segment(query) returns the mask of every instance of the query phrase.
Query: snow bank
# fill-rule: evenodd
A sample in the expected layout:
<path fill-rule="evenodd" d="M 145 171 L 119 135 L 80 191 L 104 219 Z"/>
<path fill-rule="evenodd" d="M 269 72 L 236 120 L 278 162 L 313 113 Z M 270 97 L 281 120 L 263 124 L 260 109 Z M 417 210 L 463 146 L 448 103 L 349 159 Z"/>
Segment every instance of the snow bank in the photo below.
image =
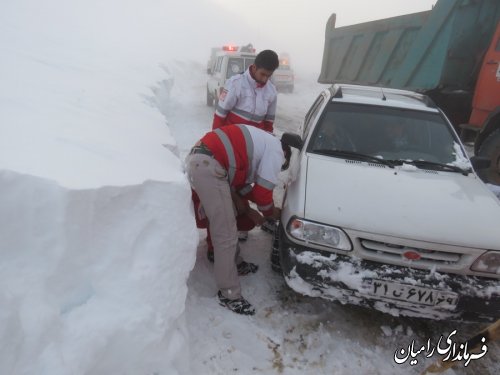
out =
<path fill-rule="evenodd" d="M 138 375 L 188 373 L 189 358 L 183 313 L 187 291 L 186 281 L 194 265 L 198 236 L 191 208 L 190 189 L 168 124 L 156 106 L 154 92 L 166 74 L 159 64 L 169 55 L 165 43 L 175 43 L 179 35 L 170 32 L 185 22 L 176 15 L 188 6 L 174 1 L 64 0 L 6 0 L 0 6 L 0 135 L 0 370 L 0 374 L 131 374 Z"/>
<path fill-rule="evenodd" d="M 140 185 L 80 190 L 65 189 L 48 180 L 2 170 L 0 174 L 0 193 L 1 221 L 0 304 L 4 307 L 0 311 L 0 374 L 95 374 L 118 373 L 123 374 L 186 373 L 188 353 L 182 317 L 187 290 L 186 280 L 195 260 L 197 237 L 189 208 L 190 195 L 184 184 L 147 181 Z"/>

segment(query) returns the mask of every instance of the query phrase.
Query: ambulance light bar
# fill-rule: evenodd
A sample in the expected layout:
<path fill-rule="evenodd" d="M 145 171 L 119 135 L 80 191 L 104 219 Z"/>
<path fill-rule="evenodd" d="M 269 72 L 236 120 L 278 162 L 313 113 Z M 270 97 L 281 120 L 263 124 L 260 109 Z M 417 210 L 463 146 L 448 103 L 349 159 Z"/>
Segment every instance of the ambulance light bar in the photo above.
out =
<path fill-rule="evenodd" d="M 224 50 L 222 51 L 227 51 L 234 52 L 238 50 L 238 47 L 236 46 L 228 45 L 224 45 L 222 49 Z"/>

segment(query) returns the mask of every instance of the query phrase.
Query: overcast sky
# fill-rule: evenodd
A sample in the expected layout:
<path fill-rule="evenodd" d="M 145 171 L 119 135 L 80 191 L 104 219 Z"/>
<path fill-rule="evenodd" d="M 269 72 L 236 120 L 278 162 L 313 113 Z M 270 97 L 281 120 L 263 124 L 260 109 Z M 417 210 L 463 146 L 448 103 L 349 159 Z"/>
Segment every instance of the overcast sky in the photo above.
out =
<path fill-rule="evenodd" d="M 253 30 L 246 40 L 231 40 L 232 35 L 238 34 L 232 27 L 227 30 L 228 42 L 239 43 L 252 42 L 258 50 L 270 48 L 280 52 L 289 52 L 293 63 L 299 68 L 311 70 L 319 69 L 322 55 L 326 22 L 332 13 L 337 13 L 337 27 L 405 14 L 431 10 L 437 0 L 311 0 L 207 0 L 213 3 L 219 5 L 229 12 L 240 25 L 250 26 Z M 220 19 L 218 27 L 224 27 L 224 19 Z M 320 72 L 310 72 L 315 74 Z"/>
<path fill-rule="evenodd" d="M 64 56 L 69 59 L 81 49 L 87 50 L 89 58 L 128 60 L 165 63 L 172 60 L 197 61 L 202 68 L 207 62 L 211 48 L 230 43 L 238 45 L 252 43 L 257 50 L 272 49 L 278 52 L 288 52 L 297 78 L 317 81 L 322 59 L 326 23 L 332 13 L 337 13 L 337 27 L 405 14 L 430 10 L 437 0 L 182 0 L 126 0 L 117 8 L 111 0 L 101 2 L 98 11 L 90 11 L 82 2 L 66 2 L 63 6 L 59 0 L 46 0 L 42 2 L 29 0 L 1 0 L 0 26 L 7 41 L 11 41 L 13 37 L 19 38 L 17 31 L 21 26 L 33 31 L 27 40 L 16 39 L 17 44 L 23 43 L 35 49 L 38 57 L 43 56 L 46 60 L 56 53 L 52 51 L 53 39 L 65 45 Z M 62 15 L 56 24 L 50 20 L 54 12 Z M 110 61 L 107 66 L 113 67 Z"/>

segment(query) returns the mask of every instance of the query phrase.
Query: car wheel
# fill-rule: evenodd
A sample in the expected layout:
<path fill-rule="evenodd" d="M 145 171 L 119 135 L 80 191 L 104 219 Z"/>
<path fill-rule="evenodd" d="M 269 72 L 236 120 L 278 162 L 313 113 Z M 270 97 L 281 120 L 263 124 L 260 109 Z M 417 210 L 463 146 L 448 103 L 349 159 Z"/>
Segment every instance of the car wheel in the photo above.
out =
<path fill-rule="evenodd" d="M 276 225 L 276 230 L 274 231 L 272 247 L 271 254 L 271 269 L 277 273 L 282 274 L 282 270 L 280 258 L 280 231 L 281 225 Z"/>
<path fill-rule="evenodd" d="M 212 95 L 210 95 L 210 93 L 207 87 L 206 96 L 206 105 L 210 107 L 211 106 L 213 105 L 213 100 L 214 102 Z"/>
<path fill-rule="evenodd" d="M 488 157 L 491 161 L 490 168 L 482 169 L 478 170 L 477 172 L 481 179 L 485 182 L 500 185 L 500 129 L 497 129 L 486 138 L 482 144 L 479 150 L 479 156 Z"/>

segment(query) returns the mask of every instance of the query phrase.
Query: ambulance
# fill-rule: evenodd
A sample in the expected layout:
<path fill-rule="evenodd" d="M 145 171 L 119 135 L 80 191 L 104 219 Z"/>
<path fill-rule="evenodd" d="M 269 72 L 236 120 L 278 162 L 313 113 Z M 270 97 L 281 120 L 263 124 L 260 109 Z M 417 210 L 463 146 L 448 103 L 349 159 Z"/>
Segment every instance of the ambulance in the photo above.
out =
<path fill-rule="evenodd" d="M 250 43 L 245 46 L 224 45 L 220 50 L 212 47 L 213 55 L 207 64 L 207 71 L 209 75 L 207 83 L 206 94 L 206 102 L 207 106 L 217 106 L 220 93 L 224 87 L 227 80 L 234 75 L 243 73 L 250 65 L 254 63 L 256 56 L 255 48 Z"/>

